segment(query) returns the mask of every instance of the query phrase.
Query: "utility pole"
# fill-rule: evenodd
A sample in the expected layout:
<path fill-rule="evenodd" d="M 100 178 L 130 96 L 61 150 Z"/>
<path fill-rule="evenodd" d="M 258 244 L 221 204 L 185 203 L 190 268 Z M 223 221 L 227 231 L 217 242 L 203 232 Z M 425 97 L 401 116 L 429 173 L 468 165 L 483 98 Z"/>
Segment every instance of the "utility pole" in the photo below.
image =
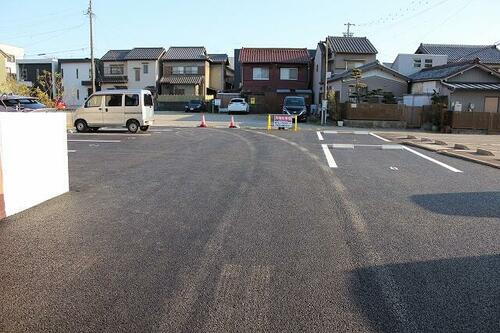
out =
<path fill-rule="evenodd" d="M 95 67 L 94 53 L 93 36 L 93 14 L 94 16 L 92 9 L 92 0 L 89 0 L 89 5 L 87 13 L 88 17 L 89 15 L 90 31 L 90 42 L 91 62 L 91 73 L 92 89 L 92 93 L 96 92 L 95 76 L 96 72 Z"/>
<path fill-rule="evenodd" d="M 324 80 L 325 78 L 324 85 L 324 91 L 322 104 L 321 113 L 321 125 L 325 125 L 326 123 L 326 115 L 328 99 L 328 62 L 329 58 L 328 53 L 328 37 L 325 41 L 325 75 Z"/>
<path fill-rule="evenodd" d="M 356 25 L 349 22 L 343 25 L 347 26 L 347 32 L 343 33 L 344 37 L 353 37 L 353 33 L 350 32 L 350 27 L 352 26 L 356 26 Z"/>

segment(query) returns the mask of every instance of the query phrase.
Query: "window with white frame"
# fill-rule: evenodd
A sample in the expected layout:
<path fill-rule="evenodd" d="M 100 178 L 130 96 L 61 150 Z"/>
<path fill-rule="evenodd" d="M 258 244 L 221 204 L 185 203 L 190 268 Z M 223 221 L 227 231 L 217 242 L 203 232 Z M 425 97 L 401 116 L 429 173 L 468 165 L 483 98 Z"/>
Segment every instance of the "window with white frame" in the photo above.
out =
<path fill-rule="evenodd" d="M 298 80 L 298 68 L 280 68 L 280 80 Z"/>
<path fill-rule="evenodd" d="M 414 68 L 421 68 L 422 66 L 422 60 L 420 59 L 415 59 L 413 60 Z"/>
<path fill-rule="evenodd" d="M 263 67 L 254 67 L 253 70 L 253 80 L 269 80 L 269 68 Z"/>
<path fill-rule="evenodd" d="M 143 74 L 148 74 L 149 70 L 149 65 L 148 63 L 144 63 L 142 64 L 143 70 Z"/>
<path fill-rule="evenodd" d="M 425 59 L 425 63 L 424 67 L 427 68 L 433 67 L 433 59 Z"/>

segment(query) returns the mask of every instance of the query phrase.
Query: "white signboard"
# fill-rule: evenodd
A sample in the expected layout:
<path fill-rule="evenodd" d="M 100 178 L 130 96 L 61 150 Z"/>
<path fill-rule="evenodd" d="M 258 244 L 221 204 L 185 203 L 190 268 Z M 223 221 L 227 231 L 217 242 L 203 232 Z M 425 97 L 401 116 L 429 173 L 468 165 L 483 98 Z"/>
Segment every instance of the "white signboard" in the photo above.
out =
<path fill-rule="evenodd" d="M 214 105 L 216 106 L 220 106 L 221 104 L 221 99 L 214 99 Z"/>
<path fill-rule="evenodd" d="M 293 117 L 290 115 L 274 115 L 273 123 L 274 127 L 281 128 L 292 128 L 293 126 Z"/>

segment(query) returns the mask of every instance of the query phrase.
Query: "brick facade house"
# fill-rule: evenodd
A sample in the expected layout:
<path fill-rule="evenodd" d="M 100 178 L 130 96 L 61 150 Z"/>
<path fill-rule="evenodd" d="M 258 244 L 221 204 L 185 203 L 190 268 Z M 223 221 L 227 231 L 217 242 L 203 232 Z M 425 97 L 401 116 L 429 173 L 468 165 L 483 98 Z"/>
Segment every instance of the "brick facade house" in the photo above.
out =
<path fill-rule="evenodd" d="M 239 59 L 241 63 L 240 73 L 242 82 L 242 95 L 247 99 L 251 106 L 251 113 L 281 113 L 282 109 L 283 101 L 286 96 L 302 96 L 306 98 L 306 102 L 309 106 L 312 101 L 311 78 L 311 57 L 309 51 L 305 48 L 298 49 L 290 48 L 242 48 L 240 52 Z"/>

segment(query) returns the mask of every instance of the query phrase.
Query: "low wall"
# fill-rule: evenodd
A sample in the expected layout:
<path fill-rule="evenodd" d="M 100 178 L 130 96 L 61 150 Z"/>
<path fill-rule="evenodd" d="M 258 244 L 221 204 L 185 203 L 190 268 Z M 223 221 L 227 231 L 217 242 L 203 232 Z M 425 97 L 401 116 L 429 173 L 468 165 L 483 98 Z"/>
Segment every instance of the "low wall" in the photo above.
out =
<path fill-rule="evenodd" d="M 0 218 L 12 215 L 39 204 L 45 201 L 69 191 L 68 158 L 66 129 L 67 117 L 66 113 L 44 112 L 19 113 L 15 112 L 0 112 L 0 202 Z"/>

